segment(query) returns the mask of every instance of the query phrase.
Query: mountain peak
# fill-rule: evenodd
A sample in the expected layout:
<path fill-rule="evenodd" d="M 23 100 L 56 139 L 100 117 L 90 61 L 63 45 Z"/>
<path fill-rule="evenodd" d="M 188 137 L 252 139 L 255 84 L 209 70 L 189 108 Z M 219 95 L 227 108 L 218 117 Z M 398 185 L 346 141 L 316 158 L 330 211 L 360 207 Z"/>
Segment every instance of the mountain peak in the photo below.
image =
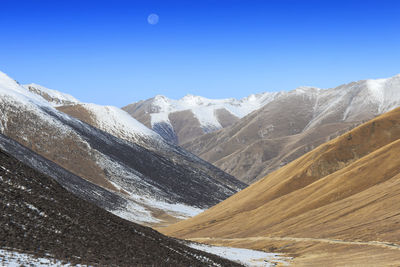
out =
<path fill-rule="evenodd" d="M 314 93 L 320 91 L 321 89 L 316 87 L 308 86 L 302 86 L 298 87 L 291 92 L 302 93 Z"/>
<path fill-rule="evenodd" d="M 206 103 L 204 102 L 210 102 L 210 100 L 204 97 L 192 95 L 193 94 L 187 94 L 179 100 L 177 101 L 181 101 L 186 103 L 190 105 L 202 105 Z"/>
<path fill-rule="evenodd" d="M 19 88 L 20 86 L 18 82 L 10 77 L 6 74 L 5 73 L 0 71 L 0 86 L 3 87 L 11 88 L 17 90 L 21 89 Z"/>
<path fill-rule="evenodd" d="M 0 71 L 0 95 L 2 95 L 13 98 L 14 99 L 19 101 L 20 103 L 24 103 L 25 105 L 29 105 L 29 103 L 34 103 L 37 105 L 43 106 L 47 106 L 50 104 L 49 103 L 39 96 L 30 92 L 16 81 L 3 72 Z"/>

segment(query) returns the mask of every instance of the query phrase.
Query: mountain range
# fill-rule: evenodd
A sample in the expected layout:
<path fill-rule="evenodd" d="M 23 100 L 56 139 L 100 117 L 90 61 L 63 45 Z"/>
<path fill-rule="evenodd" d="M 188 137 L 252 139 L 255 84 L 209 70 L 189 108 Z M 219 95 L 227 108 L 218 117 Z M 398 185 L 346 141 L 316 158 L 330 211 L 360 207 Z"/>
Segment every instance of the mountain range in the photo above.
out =
<path fill-rule="evenodd" d="M 385 79 L 358 81 L 328 89 L 301 87 L 287 92 L 263 93 L 240 99 L 211 99 L 190 95 L 174 100 L 159 96 L 120 108 L 81 102 L 73 96 L 35 84 L 22 85 L 0 71 L 0 205 L 2 209 L 0 236 L 0 257 L 9 264 L 8 250 L 17 250 L 20 259 L 32 257 L 52 258 L 73 264 L 132 266 L 163 265 L 194 266 L 236 266 L 233 262 L 196 250 L 201 249 L 244 264 L 285 264 L 289 261 L 296 266 L 377 266 L 396 266 L 400 264 L 399 194 L 400 162 L 400 75 Z M 145 226 L 152 226 L 169 238 Z"/>
<path fill-rule="evenodd" d="M 195 138 L 231 125 L 236 122 L 241 118 L 266 104 L 274 99 L 277 93 L 265 93 L 261 94 L 254 94 L 239 100 L 233 98 L 227 99 L 210 99 L 200 96 L 188 95 L 178 100 L 173 100 L 161 95 L 158 95 L 150 99 L 133 103 L 122 108 L 143 124 L 157 132 L 167 140 L 181 145 Z"/>
<path fill-rule="evenodd" d="M 132 221 L 148 224 L 161 224 L 192 216 L 230 196 L 245 187 L 245 185 L 224 172 L 175 145 L 170 144 L 154 132 L 142 125 L 120 109 L 80 103 L 75 99 L 67 95 L 35 85 L 22 86 L 3 73 L 0 73 L 0 132 L 47 159 L 52 161 L 72 173 L 111 192 L 117 199 L 124 198 L 127 206 L 109 210 L 114 213 Z M 67 102 L 69 111 L 78 117 L 77 112 L 85 110 L 80 117 L 84 117 L 89 112 L 90 123 L 96 124 L 97 128 L 58 110 Z"/>
<path fill-rule="evenodd" d="M 182 129 L 173 125 L 183 125 L 187 130 L 205 119 L 199 119 L 196 123 L 186 117 L 200 117 L 199 113 L 207 114 L 210 121 L 216 118 L 222 108 L 227 117 L 236 117 L 224 126 L 209 128 L 216 130 L 205 134 L 196 134 L 182 139 L 181 146 L 234 176 L 242 181 L 250 184 L 299 157 L 321 144 L 351 129 L 360 124 L 394 108 L 400 106 L 400 74 L 391 78 L 353 82 L 329 89 L 323 89 L 311 87 L 300 87 L 289 92 L 267 93 L 253 95 L 241 100 L 228 99 L 224 100 L 210 100 L 199 97 L 189 96 L 174 101 L 160 96 L 124 107 L 129 113 L 139 120 L 150 122 L 154 130 L 158 128 L 157 123 L 163 123 L 169 127 L 168 132 L 180 133 Z M 192 115 L 177 116 L 184 113 Z M 162 136 L 164 131 L 158 131 Z M 247 111 L 241 113 L 236 110 Z M 169 139 L 169 135 L 164 138 Z"/>

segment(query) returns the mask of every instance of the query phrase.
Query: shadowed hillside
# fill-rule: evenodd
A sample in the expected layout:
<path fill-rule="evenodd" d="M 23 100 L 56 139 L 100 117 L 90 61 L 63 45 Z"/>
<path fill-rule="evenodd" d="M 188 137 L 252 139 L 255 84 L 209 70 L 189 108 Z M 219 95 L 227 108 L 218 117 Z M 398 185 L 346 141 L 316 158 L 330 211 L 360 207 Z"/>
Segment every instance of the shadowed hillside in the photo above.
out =
<path fill-rule="evenodd" d="M 88 202 L 77 197 L 60 186 L 55 180 L 36 171 L 20 162 L 2 151 L 0 151 L 0 248 L 4 248 L 43 257 L 50 257 L 73 263 L 80 263 L 101 266 L 200 266 L 208 265 L 217 266 L 235 266 L 236 264 L 212 255 L 192 249 L 181 244 L 174 239 L 168 238 L 149 228 L 122 219 Z"/>

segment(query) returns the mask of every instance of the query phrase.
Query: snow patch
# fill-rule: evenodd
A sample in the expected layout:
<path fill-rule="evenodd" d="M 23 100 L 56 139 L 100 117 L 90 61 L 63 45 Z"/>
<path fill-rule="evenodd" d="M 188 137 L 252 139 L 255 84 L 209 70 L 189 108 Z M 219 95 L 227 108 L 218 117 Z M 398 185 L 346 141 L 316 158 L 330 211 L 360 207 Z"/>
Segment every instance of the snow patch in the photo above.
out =
<path fill-rule="evenodd" d="M 227 247 L 212 246 L 208 245 L 193 243 L 189 243 L 188 246 L 198 250 L 204 251 L 208 253 L 214 254 L 219 256 L 244 265 L 253 267 L 263 267 L 276 266 L 278 263 L 281 266 L 288 266 L 290 258 L 282 256 L 282 254 L 272 253 L 268 253 L 260 251 L 239 248 Z"/>
<path fill-rule="evenodd" d="M 163 140 L 158 134 L 151 130 L 128 114 L 128 113 L 116 107 L 112 106 L 102 106 L 94 104 L 82 104 L 82 106 L 92 114 L 98 128 L 126 140 L 131 140 L 138 136 L 142 136 L 147 137 L 154 139 Z"/>
<path fill-rule="evenodd" d="M 195 216 L 205 210 L 198 208 L 186 205 L 182 203 L 169 203 L 172 201 L 168 199 L 169 195 L 165 195 L 158 189 L 149 184 L 139 177 L 140 173 L 134 173 L 130 171 L 123 166 L 117 163 L 103 155 L 97 155 L 98 162 L 110 172 L 110 181 L 114 187 L 121 191 L 125 191 L 129 195 L 120 195 L 129 201 L 125 208 L 117 210 L 110 210 L 113 214 L 133 222 L 140 223 L 147 223 L 158 222 L 160 221 L 153 216 L 152 211 L 156 210 L 160 210 L 174 217 L 184 219 Z M 158 196 L 157 200 L 154 196 Z"/>
<path fill-rule="evenodd" d="M 13 267 L 26 266 L 33 266 L 37 267 L 50 266 L 84 266 L 82 265 L 72 265 L 69 263 L 65 263 L 57 259 L 45 258 L 36 257 L 33 255 L 25 253 L 13 251 L 8 250 L 0 249 L 0 264 L 3 266 Z"/>
<path fill-rule="evenodd" d="M 110 212 L 117 216 L 132 222 L 139 223 L 158 223 L 159 221 L 160 220 L 154 218 L 149 210 L 148 210 L 144 207 L 138 204 L 131 201 L 129 201 L 124 209 L 113 210 L 109 210 L 109 213 Z"/>
<path fill-rule="evenodd" d="M 144 197 L 139 195 L 131 194 L 130 193 L 130 197 L 138 202 L 143 203 L 143 204 L 152 208 L 161 210 L 174 217 L 182 219 L 186 219 L 195 216 L 204 211 L 204 209 L 202 209 L 186 205 L 181 203 L 177 203 L 173 204 L 165 202 L 166 201 L 156 200 L 155 198 L 149 197 Z"/>
<path fill-rule="evenodd" d="M 374 99 L 371 100 L 374 100 L 380 104 L 383 104 L 384 100 L 384 87 L 387 80 L 388 79 L 379 79 L 375 80 L 367 80 L 366 82 L 367 88 L 368 88 L 370 92 L 370 96 Z"/>

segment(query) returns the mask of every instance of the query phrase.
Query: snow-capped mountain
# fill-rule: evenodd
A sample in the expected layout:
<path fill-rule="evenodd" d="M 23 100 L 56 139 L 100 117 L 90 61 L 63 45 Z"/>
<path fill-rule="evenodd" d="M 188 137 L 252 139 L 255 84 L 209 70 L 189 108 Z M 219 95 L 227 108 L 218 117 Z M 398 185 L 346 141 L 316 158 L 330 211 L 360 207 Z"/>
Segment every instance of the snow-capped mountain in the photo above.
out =
<path fill-rule="evenodd" d="M 263 93 L 261 94 L 251 95 L 245 98 L 238 100 L 233 98 L 227 99 L 210 99 L 199 96 L 187 95 L 178 100 L 173 100 L 161 95 L 158 95 L 150 99 L 131 104 L 123 108 L 125 110 L 134 117 L 163 136 L 167 140 L 177 143 L 182 144 L 194 138 L 213 131 L 229 126 L 239 119 L 263 106 L 273 100 L 280 93 Z"/>
<path fill-rule="evenodd" d="M 145 148 L 162 157 L 167 158 L 173 162 L 181 164 L 183 166 L 192 166 L 207 173 L 212 169 L 216 174 L 214 178 L 220 183 L 225 184 L 229 187 L 240 188 L 242 186 L 225 179 L 225 174 L 207 162 L 197 157 L 178 146 L 172 143 L 168 142 L 158 134 L 145 126 L 136 120 L 124 111 L 118 108 L 110 106 L 102 106 L 94 104 L 80 103 L 81 104 L 57 107 L 57 109 L 67 114 L 114 136 L 132 143 L 137 144 Z"/>
<path fill-rule="evenodd" d="M 400 106 L 400 74 L 391 78 L 374 80 L 364 80 L 342 85 L 335 88 L 327 89 L 308 87 L 300 87 L 292 91 L 279 93 L 261 108 L 242 118 L 232 125 L 219 131 L 202 136 L 184 144 L 183 147 L 217 166 L 241 180 L 250 183 L 263 177 L 270 172 L 290 162 L 319 145 L 369 119 Z"/>
<path fill-rule="evenodd" d="M 89 103 L 77 103 L 74 105 L 59 106 L 57 109 L 108 133 L 125 140 L 148 147 L 152 147 L 149 143 L 160 146 L 165 146 L 167 145 L 165 141 L 161 136 L 138 121 L 121 109 L 113 106 L 105 106 Z"/>
<path fill-rule="evenodd" d="M 42 97 L 55 107 L 58 106 L 66 105 L 75 104 L 79 103 L 79 100 L 68 94 L 62 93 L 58 91 L 51 89 L 47 88 L 37 84 L 31 83 L 32 84 L 23 85 L 23 87 L 29 90 L 29 91 L 41 96 Z"/>
<path fill-rule="evenodd" d="M 123 111 L 110 107 L 102 107 L 90 104 L 68 104 L 68 106 L 85 107 L 94 122 L 101 130 L 58 110 L 40 94 L 33 93 L 4 74 L 0 72 L 0 132 L 73 173 L 128 200 L 124 208 L 111 210 L 114 213 L 130 220 L 143 223 L 156 224 L 191 216 L 217 203 L 243 188 L 245 185 L 217 168 L 180 148 L 167 144 L 160 136 L 139 123 Z"/>

